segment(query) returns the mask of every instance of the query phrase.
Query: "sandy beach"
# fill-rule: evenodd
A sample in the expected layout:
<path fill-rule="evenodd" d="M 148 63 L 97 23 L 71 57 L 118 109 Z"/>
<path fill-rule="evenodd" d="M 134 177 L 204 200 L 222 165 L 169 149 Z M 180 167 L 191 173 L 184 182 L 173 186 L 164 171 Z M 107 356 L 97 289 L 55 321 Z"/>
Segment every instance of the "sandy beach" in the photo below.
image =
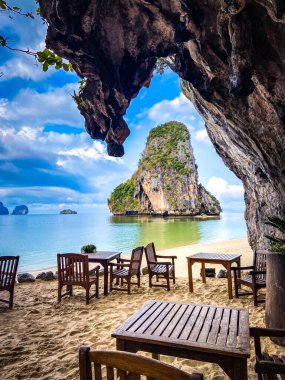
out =
<path fill-rule="evenodd" d="M 15 291 L 15 303 L 14 310 L 10 311 L 5 304 L 0 303 L 0 339 L 1 343 L 0 362 L 1 379 L 78 379 L 78 349 L 80 345 L 88 345 L 95 349 L 115 349 L 115 339 L 111 338 L 111 333 L 146 302 L 151 299 L 243 307 L 249 310 L 251 326 L 264 326 L 264 304 L 258 307 L 253 306 L 252 297 L 245 297 L 241 299 L 228 300 L 226 279 L 207 279 L 207 284 L 203 284 L 199 278 L 195 279 L 193 294 L 188 292 L 188 286 L 185 256 L 199 252 L 239 252 L 243 254 L 242 263 L 246 264 L 252 261 L 251 251 L 245 239 L 208 244 L 199 244 L 163 251 L 164 253 L 175 254 L 179 257 L 177 266 L 178 278 L 176 283 L 169 292 L 161 288 L 148 289 L 147 276 L 142 276 L 142 288 L 133 287 L 131 295 L 121 292 L 113 292 L 106 297 L 102 295 L 102 279 L 100 279 L 100 298 L 91 301 L 89 306 L 85 305 L 84 289 L 77 288 L 74 296 L 63 300 L 61 304 L 57 304 L 57 281 L 46 282 L 40 281 L 30 284 L 17 284 Z M 194 370 L 203 372 L 205 379 L 221 380 L 227 378 L 219 366 L 207 363 L 171 357 L 162 356 L 161 360 L 190 372 Z M 265 339 L 266 350 L 272 353 L 285 354 L 285 349 L 274 345 L 269 339 Z M 258 379 L 253 370 L 254 360 L 253 341 L 251 343 L 251 357 L 248 361 L 249 379 Z"/>

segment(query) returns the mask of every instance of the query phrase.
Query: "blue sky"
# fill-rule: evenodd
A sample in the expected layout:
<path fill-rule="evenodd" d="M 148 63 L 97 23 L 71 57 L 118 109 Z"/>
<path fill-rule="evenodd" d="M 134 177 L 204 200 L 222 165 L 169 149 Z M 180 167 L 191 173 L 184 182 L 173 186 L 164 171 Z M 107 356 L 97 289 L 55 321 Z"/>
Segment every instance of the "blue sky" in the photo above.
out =
<path fill-rule="evenodd" d="M 155 75 L 148 89 L 143 88 L 133 101 L 125 117 L 132 133 L 125 143 L 125 156 L 121 159 L 108 157 L 104 143 L 100 141 L 92 141 L 84 128 L 84 121 L 70 96 L 78 86 L 78 77 L 74 74 L 51 69 L 45 74 L 32 57 L 0 48 L 0 71 L 3 75 L 0 79 L 0 200 L 10 209 L 18 204 L 27 204 L 33 213 L 57 213 L 61 209 L 68 207 L 83 212 L 93 212 L 100 208 L 105 208 L 107 199 L 113 188 L 130 177 L 135 170 L 140 156 L 144 148 L 147 136 L 151 128 L 166 121 L 175 120 L 185 123 L 189 129 L 201 183 L 221 200 L 223 210 L 244 211 L 243 190 L 241 182 L 226 167 L 216 152 L 207 135 L 203 121 L 190 103 L 181 92 L 178 76 L 169 70 L 163 76 Z M 29 48 L 34 51 L 44 49 L 45 27 L 40 18 L 32 20 L 17 16 L 12 20 L 0 12 L 0 33 L 10 37 L 10 45 L 21 48 Z M 26 1 L 27 10 L 34 9 L 34 2 Z"/>

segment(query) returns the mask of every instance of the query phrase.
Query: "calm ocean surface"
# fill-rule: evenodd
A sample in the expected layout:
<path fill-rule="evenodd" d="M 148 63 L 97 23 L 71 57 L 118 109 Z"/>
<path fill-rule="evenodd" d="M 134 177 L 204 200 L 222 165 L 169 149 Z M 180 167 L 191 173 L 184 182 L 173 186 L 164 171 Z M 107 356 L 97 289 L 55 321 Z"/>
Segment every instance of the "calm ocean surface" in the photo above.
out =
<path fill-rule="evenodd" d="M 246 226 L 242 214 L 223 214 L 220 219 L 209 219 L 205 220 L 186 218 L 122 217 L 114 217 L 105 211 L 101 211 L 96 214 L 54 215 L 0 216 L 0 255 L 20 255 L 20 271 L 24 271 L 48 268 L 56 265 L 56 253 L 61 252 L 79 252 L 82 245 L 92 243 L 96 245 L 98 250 L 111 250 L 120 251 L 128 255 L 132 248 L 154 241 L 158 249 L 169 248 L 191 244 L 237 239 L 246 236 Z"/>

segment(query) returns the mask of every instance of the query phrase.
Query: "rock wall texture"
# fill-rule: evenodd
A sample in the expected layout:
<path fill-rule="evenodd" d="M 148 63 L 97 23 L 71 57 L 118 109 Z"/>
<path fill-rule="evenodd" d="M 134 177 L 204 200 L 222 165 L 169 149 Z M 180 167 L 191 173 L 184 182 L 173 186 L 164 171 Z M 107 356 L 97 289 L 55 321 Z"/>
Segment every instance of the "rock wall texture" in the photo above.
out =
<path fill-rule="evenodd" d="M 8 208 L 5 207 L 1 201 L 0 204 L 0 215 L 9 215 L 9 211 Z"/>
<path fill-rule="evenodd" d="M 27 206 L 25 205 L 19 205 L 21 206 L 16 206 L 12 212 L 12 215 L 27 215 L 29 211 Z"/>
<path fill-rule="evenodd" d="M 184 124 L 172 121 L 153 128 L 150 132 L 144 152 L 140 160 L 137 171 L 134 174 L 131 179 L 120 185 L 115 189 L 108 201 L 109 208 L 112 213 L 116 215 L 120 214 L 127 215 L 133 214 L 170 215 L 187 215 L 194 216 L 203 214 L 208 215 L 219 215 L 221 211 L 220 205 L 216 198 L 208 192 L 202 185 L 198 183 L 198 173 L 188 130 Z"/>
<path fill-rule="evenodd" d="M 281 0 L 119 0 L 84 0 L 80 1 L 70 0 L 40 0 L 41 14 L 49 23 L 46 42 L 48 47 L 71 62 L 79 76 L 87 78 L 86 87 L 79 92 L 77 100 L 79 110 L 85 118 L 87 130 L 93 138 L 98 138 L 107 141 L 109 154 L 120 156 L 124 153 L 122 144 L 129 134 L 129 130 L 123 118 L 127 108 L 142 86 L 148 86 L 158 57 L 171 57 L 172 67 L 183 80 L 183 90 L 206 121 L 207 130 L 217 151 L 227 165 L 243 182 L 245 188 L 246 218 L 252 248 L 262 248 L 265 244 L 263 234 L 268 228 L 262 223 L 268 215 L 285 216 L 285 86 L 285 3 Z"/>

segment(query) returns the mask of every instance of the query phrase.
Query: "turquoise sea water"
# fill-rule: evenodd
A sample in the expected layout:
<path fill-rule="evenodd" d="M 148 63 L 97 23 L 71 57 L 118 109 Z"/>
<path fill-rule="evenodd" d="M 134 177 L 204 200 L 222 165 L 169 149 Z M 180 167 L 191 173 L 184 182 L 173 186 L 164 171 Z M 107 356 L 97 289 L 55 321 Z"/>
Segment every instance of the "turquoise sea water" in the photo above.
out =
<path fill-rule="evenodd" d="M 246 236 L 246 226 L 242 214 L 223 214 L 220 219 L 214 219 L 168 218 L 144 217 L 115 217 L 102 210 L 96 214 L 54 215 L 0 216 L 0 255 L 20 255 L 20 271 L 24 271 L 48 268 L 56 265 L 56 253 L 61 252 L 80 252 L 80 247 L 85 244 L 94 243 L 98 250 L 111 250 L 120 251 L 128 255 L 134 247 L 154 241 L 158 250 L 168 248 L 190 244 L 237 239 Z"/>

